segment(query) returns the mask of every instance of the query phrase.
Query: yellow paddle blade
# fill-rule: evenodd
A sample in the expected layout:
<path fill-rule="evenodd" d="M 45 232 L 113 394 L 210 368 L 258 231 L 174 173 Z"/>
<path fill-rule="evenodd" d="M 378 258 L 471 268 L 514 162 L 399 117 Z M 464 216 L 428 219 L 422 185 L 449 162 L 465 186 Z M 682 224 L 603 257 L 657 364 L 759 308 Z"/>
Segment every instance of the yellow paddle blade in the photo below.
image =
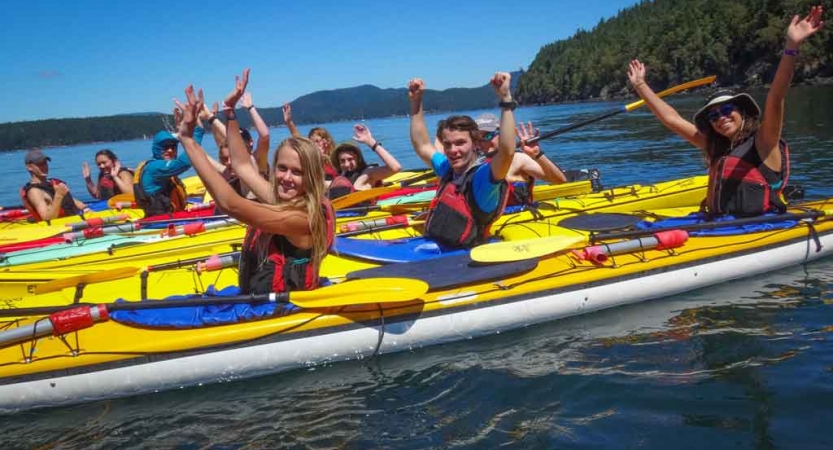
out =
<path fill-rule="evenodd" d="M 657 96 L 663 97 L 685 90 L 695 87 L 697 87 L 713 83 L 716 79 L 716 76 L 710 76 L 696 80 L 695 80 L 679 85 L 678 85 L 657 93 Z M 645 104 L 644 100 L 640 100 L 626 105 L 625 110 L 629 112 L 644 105 Z"/>
<path fill-rule="evenodd" d="M 359 203 L 377 198 L 378 196 L 401 189 L 399 185 L 395 186 L 381 187 L 362 191 L 357 191 L 335 199 L 332 202 L 333 208 L 337 210 L 352 206 Z"/>
<path fill-rule="evenodd" d="M 87 284 L 116 280 L 131 277 L 141 270 L 134 267 L 122 267 L 113 269 L 87 274 L 56 279 L 36 286 L 35 291 L 35 295 L 59 291 L 63 289 L 76 286 L 79 284 Z"/>
<path fill-rule="evenodd" d="M 113 209 L 117 209 L 118 204 L 134 203 L 135 199 L 132 194 L 122 193 L 123 194 L 118 194 L 108 199 L 107 204 L 109 208 Z"/>
<path fill-rule="evenodd" d="M 0 232 L 0 245 L 14 244 L 53 237 L 69 231 L 65 225 L 56 225 L 38 226 L 30 226 L 20 227 Z"/>
<path fill-rule="evenodd" d="M 485 244 L 473 248 L 470 255 L 473 261 L 487 263 L 509 262 L 541 257 L 564 249 L 587 240 L 585 236 L 579 235 L 561 235 L 548 237 Z"/>
<path fill-rule="evenodd" d="M 404 278 L 372 278 L 374 279 L 354 280 L 348 281 L 309 291 L 294 291 L 289 294 L 289 300 L 294 304 L 303 308 L 323 308 L 365 304 L 401 302 L 413 300 L 426 293 L 429 288 L 428 284 L 421 280 Z"/>

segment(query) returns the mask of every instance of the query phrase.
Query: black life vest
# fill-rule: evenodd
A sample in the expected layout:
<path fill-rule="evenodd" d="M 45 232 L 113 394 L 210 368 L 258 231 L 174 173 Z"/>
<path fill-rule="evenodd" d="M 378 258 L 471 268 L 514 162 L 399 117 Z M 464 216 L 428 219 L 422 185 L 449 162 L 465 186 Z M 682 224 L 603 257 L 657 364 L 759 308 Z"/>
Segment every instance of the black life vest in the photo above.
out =
<path fill-rule="evenodd" d="M 508 198 L 506 206 L 527 205 L 531 205 L 533 202 L 533 193 L 535 181 L 534 177 L 528 177 L 526 181 L 520 182 L 508 182 Z M 488 163 L 492 160 L 493 154 L 497 151 L 493 151 L 483 160 Z"/>
<path fill-rule="evenodd" d="M 269 242 L 265 254 L 259 254 L 258 241 L 267 237 L 262 235 L 261 231 L 253 227 L 249 227 L 245 236 L 238 269 L 239 285 L 243 294 L 259 294 L 275 292 L 285 292 L 316 289 L 319 285 L 319 267 L 313 267 L 311 263 L 312 249 L 298 249 L 286 237 L 279 235 L 268 236 Z M 328 249 L 333 245 L 335 226 L 335 212 L 327 200 L 322 206 L 327 224 L 328 235 L 327 240 Z"/>
<path fill-rule="evenodd" d="M 469 248 L 487 241 L 490 235 L 490 226 L 502 214 L 508 199 L 508 184 L 505 180 L 501 181 L 499 204 L 495 210 L 489 213 L 482 212 L 475 201 L 473 189 L 473 176 L 480 165 L 475 165 L 467 170 L 465 174 L 455 180 L 450 169 L 441 180 L 435 198 L 432 200 L 426 223 L 424 236 L 430 237 L 447 246 L 455 248 Z"/>
<path fill-rule="evenodd" d="M 116 195 L 122 193 L 115 181 L 112 175 L 108 172 L 100 172 L 97 183 L 98 189 L 98 199 L 103 200 L 107 200 Z M 119 174 L 126 171 L 133 177 L 134 173 L 132 170 L 125 168 L 120 168 Z"/>
<path fill-rule="evenodd" d="M 20 194 L 24 207 L 28 210 L 35 221 L 39 221 L 43 220 L 29 200 L 28 195 L 29 190 L 34 188 L 42 190 L 53 199 L 55 198 L 55 186 L 65 182 L 56 178 L 50 178 L 44 183 L 28 183 L 20 189 Z M 58 217 L 64 217 L 72 215 L 78 215 L 82 213 L 77 207 L 70 192 L 63 198 L 59 212 Z"/>
<path fill-rule="evenodd" d="M 783 141 L 779 142 L 782 160 L 782 168 L 780 174 L 769 169 L 761 159 L 754 144 L 754 136 L 751 136 L 727 154 L 718 158 L 710 164 L 708 192 L 705 204 L 706 211 L 713 216 L 727 214 L 741 217 L 759 215 L 770 211 L 785 212 L 787 205 L 783 193 L 788 181 L 790 169 L 788 145 Z M 779 188 L 771 188 L 780 181 Z"/>
<path fill-rule="evenodd" d="M 144 211 L 146 216 L 151 216 L 182 211 L 184 211 L 187 204 L 187 196 L 185 187 L 181 180 L 176 176 L 172 176 L 167 180 L 162 188 L 153 195 L 149 195 L 142 186 L 141 179 L 147 161 L 143 161 L 138 166 L 135 171 L 133 179 L 134 195 L 136 202 Z"/>

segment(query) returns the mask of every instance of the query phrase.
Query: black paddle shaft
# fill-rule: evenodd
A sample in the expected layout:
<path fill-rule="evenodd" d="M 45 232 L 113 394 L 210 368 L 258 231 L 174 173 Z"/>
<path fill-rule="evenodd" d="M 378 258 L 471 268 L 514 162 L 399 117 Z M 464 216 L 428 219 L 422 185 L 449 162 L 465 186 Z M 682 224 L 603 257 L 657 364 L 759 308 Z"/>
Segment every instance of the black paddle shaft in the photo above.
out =
<path fill-rule="evenodd" d="M 604 119 L 624 112 L 627 110 L 623 108 L 618 108 L 609 111 L 598 116 L 593 117 L 580 122 L 569 125 L 531 138 L 525 141 L 527 145 L 535 143 L 541 140 L 556 136 L 573 130 Z"/>
<path fill-rule="evenodd" d="M 590 234 L 590 240 L 594 242 L 612 239 L 622 239 L 650 235 L 660 232 L 672 230 L 680 230 L 691 231 L 711 229 L 732 226 L 739 226 L 753 224 L 777 222 L 787 220 L 815 219 L 826 215 L 823 211 L 811 211 L 804 213 L 789 213 L 767 216 L 752 217 L 730 220 L 681 225 L 620 232 Z"/>

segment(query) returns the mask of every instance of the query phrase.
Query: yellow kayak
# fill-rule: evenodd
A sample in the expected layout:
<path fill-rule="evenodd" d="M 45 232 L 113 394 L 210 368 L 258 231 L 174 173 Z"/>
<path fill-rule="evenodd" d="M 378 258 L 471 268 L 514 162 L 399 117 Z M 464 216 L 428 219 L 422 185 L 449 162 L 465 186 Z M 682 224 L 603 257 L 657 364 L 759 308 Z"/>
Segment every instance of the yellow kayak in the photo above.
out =
<path fill-rule="evenodd" d="M 0 272 L 0 302 L 30 302 L 42 304 L 67 304 L 77 297 L 76 282 L 61 291 L 34 296 L 36 285 L 58 278 L 68 278 L 89 275 L 94 279 L 103 278 L 103 282 L 86 282 L 83 293 L 85 299 L 118 291 L 127 299 L 140 299 L 143 288 L 148 298 L 162 297 L 182 292 L 203 292 L 210 285 L 224 287 L 237 284 L 236 267 L 200 274 L 195 273 L 194 264 L 181 269 L 151 272 L 144 279 L 140 274 L 144 267 L 194 258 L 207 258 L 213 254 L 224 254 L 238 249 L 243 235 L 241 227 L 204 233 L 193 237 L 113 250 L 103 262 L 101 254 L 83 256 L 64 261 L 58 261 L 14 267 Z M 497 236 L 504 239 L 524 239 L 528 237 L 547 236 L 559 229 L 558 224 L 561 220 L 579 213 L 616 212 L 650 209 L 654 206 L 667 206 L 698 204 L 704 195 L 705 177 L 696 177 L 653 185 L 611 189 L 601 193 L 554 201 L 551 208 L 539 208 L 538 219 L 529 211 L 506 215 L 492 228 Z M 321 275 L 339 280 L 351 271 L 379 266 L 380 262 L 349 255 L 339 255 L 340 248 L 349 241 L 336 241 L 334 252 L 322 264 Z M 369 233 L 358 238 L 404 238 L 419 236 L 418 229 L 410 228 Z M 125 267 L 135 268 L 134 272 L 112 279 L 108 278 L 108 271 Z M 94 275 L 103 272 L 102 278 Z M 72 270 L 62 269 L 71 265 Z"/>
<path fill-rule="evenodd" d="M 535 258 L 507 263 L 473 266 L 457 256 L 434 261 L 429 265 L 393 265 L 350 274 L 346 282 L 312 291 L 272 297 L 270 302 L 239 308 L 223 307 L 219 316 L 211 304 L 218 302 L 234 304 L 252 299 L 232 295 L 222 298 L 186 300 L 188 306 L 168 300 L 177 308 L 157 309 L 161 302 L 113 303 L 114 294 L 96 299 L 105 305 L 73 309 L 74 320 L 61 308 L 32 311 L 33 317 L 10 321 L 0 335 L 0 411 L 11 412 L 28 408 L 61 405 L 231 380 L 423 347 L 498 333 L 558 319 L 667 296 L 811 261 L 833 254 L 833 200 L 807 204 L 775 219 L 787 221 L 781 228 L 740 231 L 732 235 L 688 236 L 662 249 L 653 233 L 635 237 L 621 233 L 607 236 L 596 246 L 578 245 L 552 248 L 552 253 Z M 590 257 L 599 250 L 608 252 L 608 259 Z M 54 309 L 60 313 L 47 320 L 39 320 Z M 768 219 L 754 218 L 745 225 Z M 695 223 L 689 230 L 705 229 Z M 813 221 L 812 231 L 805 221 Z"/>

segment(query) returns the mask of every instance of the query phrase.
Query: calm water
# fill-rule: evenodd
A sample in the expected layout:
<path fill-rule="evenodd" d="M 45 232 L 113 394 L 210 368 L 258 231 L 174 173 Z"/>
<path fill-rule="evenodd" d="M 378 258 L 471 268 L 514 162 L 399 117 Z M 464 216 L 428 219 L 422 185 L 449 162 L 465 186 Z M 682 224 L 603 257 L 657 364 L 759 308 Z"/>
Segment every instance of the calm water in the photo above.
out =
<path fill-rule="evenodd" d="M 0 417 L 0 448 L 174 448 L 178 449 L 343 448 L 669 448 L 832 448 L 833 440 L 829 433 L 833 399 L 833 260 L 826 261 L 651 302 L 610 310 L 491 337 L 356 362 L 341 363 L 250 380 Z M 599 167 L 606 185 L 656 182 L 704 172 L 697 152 L 669 134 L 645 111 L 620 115 L 547 142 L 545 148 L 564 168 Z M 833 184 L 828 180 L 833 166 L 833 88 L 795 88 L 789 98 L 785 133 L 793 152 L 793 182 L 807 187 L 808 197 L 833 196 Z M 107 146 L 131 165 L 149 154 L 150 142 L 136 141 L 50 149 L 53 175 L 67 180 L 75 192 L 83 192 L 79 164 Z M 610 103 L 520 109 L 517 115 L 548 130 L 590 117 L 616 106 Z M 406 119 L 368 120 L 371 130 L 408 167 L 420 166 L 409 148 Z M 17 185 L 25 183 L 21 152 L 0 154 L 0 174 L 8 188 L 0 199 L 1 204 L 14 204 Z M 675 105 L 688 116 L 696 110 L 702 98 L 675 98 Z M 347 139 L 351 123 L 327 124 L 336 139 Z M 286 134 L 284 129 L 276 129 L 274 143 Z M 216 152 L 209 136 L 206 147 Z"/>

